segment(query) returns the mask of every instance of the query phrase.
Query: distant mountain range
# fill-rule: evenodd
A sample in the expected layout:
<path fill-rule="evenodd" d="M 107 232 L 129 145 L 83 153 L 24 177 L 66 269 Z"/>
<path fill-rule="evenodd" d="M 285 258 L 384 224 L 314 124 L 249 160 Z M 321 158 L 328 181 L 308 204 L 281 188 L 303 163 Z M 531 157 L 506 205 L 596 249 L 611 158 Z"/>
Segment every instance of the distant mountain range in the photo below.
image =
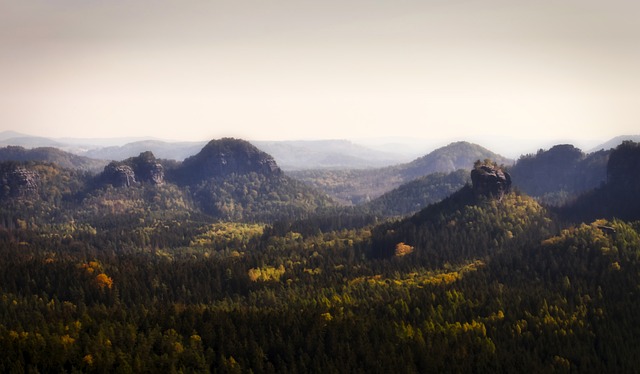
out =
<path fill-rule="evenodd" d="M 597 147 L 601 151 L 586 153 L 571 145 L 557 145 L 547 150 L 540 150 L 535 154 L 523 155 L 515 162 L 476 144 L 465 142 L 454 142 L 407 163 L 399 162 L 403 155 L 373 150 L 345 140 L 301 141 L 259 141 L 250 143 L 272 159 L 273 164 L 290 176 L 346 205 L 366 205 L 369 210 L 385 215 L 401 215 L 411 213 L 443 198 L 468 182 L 468 175 L 461 170 L 469 170 L 476 160 L 490 159 L 507 167 L 513 178 L 515 187 L 545 203 L 560 206 L 574 199 L 581 193 L 597 187 L 605 182 L 609 149 L 627 139 L 634 139 L 640 136 L 619 136 Z M 28 136 L 14 132 L 2 132 L 0 136 L 0 144 L 21 144 L 0 149 L 0 160 L 51 162 L 63 168 L 75 169 L 100 173 L 111 160 L 124 161 L 150 151 L 165 167 L 170 179 L 178 181 L 186 175 L 195 175 L 195 169 L 207 167 L 207 163 L 193 163 L 205 149 L 212 149 L 204 142 L 169 142 L 158 140 L 141 140 L 107 147 L 99 146 L 85 151 L 83 143 L 93 141 L 104 144 L 108 140 L 90 139 L 52 139 Z M 180 176 L 174 166 L 182 164 L 187 165 L 193 164 L 192 171 Z M 208 162 L 220 155 L 212 154 L 206 157 Z M 238 160 L 227 157 L 225 161 L 232 164 Z M 122 143 L 133 139 L 111 139 Z M 374 167 L 391 162 L 393 166 Z M 73 154 L 61 149 L 74 150 Z M 228 151 L 218 150 L 221 155 Z"/>
<path fill-rule="evenodd" d="M 311 140 L 307 141 L 253 141 L 252 144 L 273 156 L 283 170 L 333 169 L 361 169 L 381 167 L 398 164 L 407 161 L 407 156 L 401 153 L 395 153 L 387 151 L 379 151 L 344 140 Z"/>
<path fill-rule="evenodd" d="M 255 146 L 273 156 L 283 170 L 290 171 L 321 169 L 363 169 L 380 168 L 405 163 L 436 148 L 438 141 L 418 140 L 411 138 L 390 138 L 383 142 L 381 138 L 374 142 L 370 139 L 362 139 L 354 141 L 344 140 L 273 141 L 251 141 Z M 207 142 L 203 141 L 187 142 L 179 142 L 143 137 L 101 138 L 52 138 L 33 136 L 13 131 L 0 132 L 0 147 L 12 145 L 28 148 L 53 147 L 79 155 L 96 159 L 121 161 L 130 157 L 134 157 L 142 152 L 151 151 L 157 158 L 181 161 L 197 153 Z M 640 134 L 616 137 L 588 151 L 606 150 L 614 148 L 625 140 L 640 141 Z"/>
<path fill-rule="evenodd" d="M 408 161 L 407 154 L 403 152 L 394 152 L 376 150 L 345 140 L 316 140 L 312 141 L 254 141 L 250 143 L 274 157 L 283 170 L 326 169 L 360 169 L 384 167 Z M 174 142 L 151 139 L 122 138 L 114 139 L 54 139 L 30 136 L 14 132 L 2 132 L 0 136 L 0 146 L 21 146 L 25 148 L 53 147 L 73 153 L 77 155 L 96 159 L 121 161 L 147 151 L 151 151 L 157 158 L 181 161 L 197 153 L 208 142 Z"/>
<path fill-rule="evenodd" d="M 57 191 L 74 191 L 74 197 L 89 193 L 98 199 L 105 184 L 120 188 L 150 185 L 171 186 L 164 198 L 186 209 L 203 212 L 220 219 L 273 221 L 280 218 L 302 217 L 337 206 L 328 196 L 342 204 L 359 206 L 357 211 L 378 216 L 402 216 L 413 213 L 452 194 L 469 183 L 469 171 L 477 160 L 488 160 L 505 166 L 511 174 L 513 186 L 544 203 L 559 206 L 570 204 L 581 194 L 596 189 L 608 180 L 609 157 L 612 151 L 603 150 L 587 154 L 572 145 L 560 145 L 521 157 L 516 163 L 476 144 L 455 141 L 409 163 L 374 169 L 282 171 L 274 157 L 246 141 L 235 139 L 212 140 L 183 161 L 157 159 L 153 152 L 145 151 L 121 161 L 109 162 L 76 155 L 51 147 L 27 149 L 19 146 L 0 147 L 0 161 L 5 161 L 3 181 L 6 196 L 37 196 L 38 185 L 47 190 L 52 175 L 64 175 L 57 168 L 93 172 L 94 176 L 80 173 L 54 179 Z M 119 150 L 145 149 L 141 147 L 159 145 L 168 151 L 167 143 L 147 141 L 131 143 Z M 132 198 L 141 203 L 154 194 L 117 193 L 118 198 Z M 196 147 L 196 143 L 184 143 L 180 146 Z M 327 147 L 336 146 L 340 142 L 330 141 Z M 340 147 L 353 148 L 347 141 Z M 624 159 L 634 159 L 634 152 Z M 40 199 L 47 200 L 47 195 L 40 194 Z M 101 201 L 101 206 L 113 204 Z M 270 144 L 277 148 L 283 144 Z M 625 168 L 633 171 L 633 165 Z M 294 145 L 286 144 L 287 150 Z M 21 166 L 20 162 L 31 162 Z M 63 184 L 72 183 L 72 187 Z"/>
<path fill-rule="evenodd" d="M 181 161 L 199 152 L 208 142 L 168 142 L 157 140 L 143 140 L 125 144 L 120 146 L 112 146 L 97 148 L 82 152 L 83 156 L 99 159 L 120 161 L 132 157 L 136 156 L 143 152 L 151 151 L 157 158 Z"/>
<path fill-rule="evenodd" d="M 615 148 L 621 144 L 625 141 L 629 141 L 640 142 L 640 135 L 622 135 L 624 136 L 619 136 L 612 139 L 593 148 L 588 151 L 589 153 L 596 152 L 600 150 L 609 150 Z"/>

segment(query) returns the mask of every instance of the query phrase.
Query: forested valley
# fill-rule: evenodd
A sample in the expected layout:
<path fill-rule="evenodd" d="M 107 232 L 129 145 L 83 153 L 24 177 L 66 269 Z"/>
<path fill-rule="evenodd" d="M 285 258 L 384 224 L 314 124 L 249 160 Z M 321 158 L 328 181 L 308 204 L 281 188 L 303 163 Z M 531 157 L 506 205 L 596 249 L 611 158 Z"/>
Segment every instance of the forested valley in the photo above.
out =
<path fill-rule="evenodd" d="M 35 161 L 0 162 L 0 372 L 273 372 L 416 373 L 475 372 L 636 372 L 640 361 L 640 144 L 627 141 L 610 152 L 588 156 L 566 147 L 523 157 L 513 166 L 504 166 L 502 160 L 479 159 L 465 171 L 418 176 L 377 199 L 354 206 L 341 206 L 322 193 L 282 172 L 271 158 L 239 140 L 211 141 L 200 153 L 180 163 L 155 159 L 151 153 L 107 165 L 101 174 Z M 536 164 L 548 157 L 559 166 L 559 150 L 570 155 L 571 181 L 583 177 L 584 183 L 567 184 L 562 176 L 533 179 L 531 169 L 547 176 Z M 596 175 L 588 173 L 590 165 L 601 171 Z"/>

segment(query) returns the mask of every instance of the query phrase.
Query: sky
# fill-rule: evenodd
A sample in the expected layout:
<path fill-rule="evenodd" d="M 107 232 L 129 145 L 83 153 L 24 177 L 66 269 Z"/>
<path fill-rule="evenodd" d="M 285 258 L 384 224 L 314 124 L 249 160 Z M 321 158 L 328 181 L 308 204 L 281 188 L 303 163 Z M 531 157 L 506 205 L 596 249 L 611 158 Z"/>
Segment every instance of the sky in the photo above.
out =
<path fill-rule="evenodd" d="M 616 135 L 640 134 L 640 2 L 632 0 L 490 0 L 478 1 L 434 0 L 327 0 L 323 1 L 291 0 L 158 0 L 154 2 L 134 0 L 42 0 L 14 1 L 0 0 L 0 131 L 11 130 L 33 135 L 53 137 L 106 137 L 147 136 L 176 140 L 200 140 L 230 136 L 255 140 L 352 139 L 399 137 L 430 140 L 543 141 L 566 139 L 584 143 L 605 141 Z"/>

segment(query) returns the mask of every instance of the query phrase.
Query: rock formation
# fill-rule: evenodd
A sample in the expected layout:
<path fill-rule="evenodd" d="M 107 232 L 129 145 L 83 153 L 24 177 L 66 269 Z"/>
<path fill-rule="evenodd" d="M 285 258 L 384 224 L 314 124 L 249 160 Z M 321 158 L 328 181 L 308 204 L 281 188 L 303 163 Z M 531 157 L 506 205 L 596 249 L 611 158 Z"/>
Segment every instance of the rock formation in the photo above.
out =
<path fill-rule="evenodd" d="M 150 183 L 156 185 L 160 185 L 164 184 L 165 180 L 164 167 L 156 159 L 152 152 L 147 151 L 142 153 L 137 157 L 131 158 L 125 161 L 133 165 L 133 168 L 138 181 Z"/>
<path fill-rule="evenodd" d="M 471 172 L 471 176 L 474 194 L 477 196 L 491 196 L 501 198 L 506 193 L 508 193 L 511 186 L 511 176 L 496 166 L 486 163 L 482 164 L 478 163 Z"/>
<path fill-rule="evenodd" d="M 194 183 L 212 178 L 234 174 L 246 174 L 254 172 L 259 174 L 268 175 L 279 175 L 281 171 L 273 157 L 260 150 L 248 142 L 242 140 L 229 138 L 210 141 L 198 154 L 186 159 L 180 168 L 176 172 L 176 177 L 183 183 Z"/>
<path fill-rule="evenodd" d="M 29 170 L 21 166 L 12 165 L 7 167 L 3 167 L 0 171 L 0 196 L 9 198 L 28 199 L 37 196 L 38 192 L 38 175 L 35 171 Z"/>
<path fill-rule="evenodd" d="M 145 152 L 136 157 L 130 158 L 121 162 L 112 162 L 105 167 L 101 177 L 104 183 L 112 185 L 116 187 L 128 187 L 140 183 L 148 183 L 156 185 L 164 184 L 164 168 L 156 159 L 154 155 L 150 152 Z"/>
<path fill-rule="evenodd" d="M 128 165 L 122 163 L 116 162 L 112 162 L 106 166 L 102 174 L 102 178 L 105 183 L 113 185 L 115 187 L 129 187 L 133 185 L 137 184 L 135 173 L 132 168 Z"/>

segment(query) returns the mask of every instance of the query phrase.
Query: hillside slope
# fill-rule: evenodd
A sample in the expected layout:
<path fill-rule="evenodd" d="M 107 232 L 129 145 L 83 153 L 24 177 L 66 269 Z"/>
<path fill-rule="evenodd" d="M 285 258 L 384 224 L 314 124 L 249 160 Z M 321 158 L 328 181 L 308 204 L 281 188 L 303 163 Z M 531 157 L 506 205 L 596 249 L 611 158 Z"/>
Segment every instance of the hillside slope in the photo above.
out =
<path fill-rule="evenodd" d="M 63 168 L 84 170 L 87 171 L 97 171 L 106 165 L 106 161 L 80 156 L 51 147 L 44 147 L 29 149 L 18 146 L 8 146 L 0 149 L 0 161 L 36 161 L 53 163 Z"/>
<path fill-rule="evenodd" d="M 608 159 L 606 172 L 607 176 L 606 183 L 595 189 L 585 192 L 568 205 L 558 210 L 574 221 L 588 221 L 600 218 L 632 220 L 640 220 L 640 143 L 625 141 L 612 151 Z"/>
<path fill-rule="evenodd" d="M 480 160 L 490 159 L 500 164 L 509 164 L 513 162 L 478 145 L 466 142 L 455 142 L 434 151 L 409 163 L 384 168 L 365 170 L 311 170 L 290 172 L 290 175 L 326 193 L 345 205 L 362 204 L 417 178 L 434 173 L 450 173 L 460 169 L 469 169 L 475 161 Z"/>
<path fill-rule="evenodd" d="M 598 187 L 606 181 L 606 169 L 610 151 L 603 150 L 588 154 L 583 153 L 580 149 L 568 144 L 554 146 L 548 150 L 540 150 L 535 154 L 525 155 L 519 158 L 515 165 L 508 170 L 514 178 L 514 184 L 524 192 L 539 199 L 544 202 L 559 205 L 581 193 Z"/>
<path fill-rule="evenodd" d="M 470 182 L 469 172 L 463 169 L 450 173 L 435 173 L 424 176 L 404 184 L 362 205 L 365 211 L 382 216 L 400 216 L 412 214 L 451 195 L 463 187 Z"/>

